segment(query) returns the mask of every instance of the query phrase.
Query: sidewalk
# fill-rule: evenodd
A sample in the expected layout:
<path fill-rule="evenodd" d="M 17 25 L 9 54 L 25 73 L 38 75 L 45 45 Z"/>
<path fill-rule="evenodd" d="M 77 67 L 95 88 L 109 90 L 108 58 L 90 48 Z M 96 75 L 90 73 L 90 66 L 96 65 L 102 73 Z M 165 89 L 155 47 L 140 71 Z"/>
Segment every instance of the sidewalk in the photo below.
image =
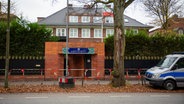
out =
<path fill-rule="evenodd" d="M 27 85 L 58 85 L 58 81 L 56 80 L 49 81 L 39 80 L 33 80 L 35 81 L 31 80 L 30 81 L 26 80 L 25 81 L 23 80 L 20 80 L 16 81 L 9 81 L 9 85 L 24 85 L 22 84 Z M 86 84 L 88 85 L 93 84 L 97 84 L 106 85 L 110 83 L 112 81 L 110 80 L 85 80 L 82 82 L 82 81 L 81 79 L 77 79 L 76 81 L 75 79 L 75 84 L 78 85 L 82 85 L 82 83 L 85 85 Z M 138 80 L 127 80 L 127 83 L 130 84 L 142 84 L 142 82 Z M 0 82 L 0 86 L 3 86 L 4 85 L 4 81 L 1 80 Z"/>

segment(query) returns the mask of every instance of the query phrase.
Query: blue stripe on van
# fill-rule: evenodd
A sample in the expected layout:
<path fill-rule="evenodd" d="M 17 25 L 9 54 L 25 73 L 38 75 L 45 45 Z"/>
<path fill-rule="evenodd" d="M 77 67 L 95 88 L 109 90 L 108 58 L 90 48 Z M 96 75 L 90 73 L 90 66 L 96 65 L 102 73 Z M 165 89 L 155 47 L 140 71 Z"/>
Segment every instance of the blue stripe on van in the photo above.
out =
<path fill-rule="evenodd" d="M 171 76 L 176 77 L 184 77 L 184 72 L 166 72 L 168 73 L 164 73 L 159 76 L 161 77 Z"/>

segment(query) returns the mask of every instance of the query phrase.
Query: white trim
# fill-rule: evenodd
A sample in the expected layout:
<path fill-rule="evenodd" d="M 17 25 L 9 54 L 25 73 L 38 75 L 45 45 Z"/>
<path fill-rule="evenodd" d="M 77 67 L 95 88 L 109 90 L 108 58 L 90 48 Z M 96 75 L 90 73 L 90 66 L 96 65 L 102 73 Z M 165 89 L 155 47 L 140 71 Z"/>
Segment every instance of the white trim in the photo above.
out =
<path fill-rule="evenodd" d="M 69 16 L 69 22 L 76 22 L 74 23 L 78 22 L 78 16 Z"/>
<path fill-rule="evenodd" d="M 105 17 L 105 23 L 114 23 L 113 17 Z"/>
<path fill-rule="evenodd" d="M 82 16 L 81 18 L 81 22 L 84 23 L 89 23 L 90 21 L 90 16 Z"/>
<path fill-rule="evenodd" d="M 89 28 L 83 28 L 83 29 L 81 29 L 81 36 L 82 38 L 90 38 L 91 36 L 90 36 L 90 29 Z M 83 30 L 85 30 L 83 31 Z M 85 31 L 85 32 L 84 32 Z M 84 35 L 85 34 L 85 35 Z"/>
<path fill-rule="evenodd" d="M 93 23 L 102 23 L 102 17 L 98 16 L 94 16 L 93 19 Z"/>
<path fill-rule="evenodd" d="M 114 34 L 114 29 L 106 29 L 106 37 L 110 36 Z M 109 36 L 109 34 L 110 34 L 110 35 Z"/>
<path fill-rule="evenodd" d="M 62 36 L 66 36 L 66 28 L 56 28 L 56 36 Z M 64 31 L 63 32 L 63 30 L 64 30 Z M 61 35 L 59 35 L 59 34 L 60 34 Z"/>
<path fill-rule="evenodd" d="M 69 31 L 69 38 L 78 38 L 78 28 L 70 28 Z"/>
<path fill-rule="evenodd" d="M 94 38 L 103 38 L 102 29 L 94 29 Z M 98 32 L 98 34 L 95 33 Z M 101 35 L 101 36 L 100 37 L 100 35 Z"/>

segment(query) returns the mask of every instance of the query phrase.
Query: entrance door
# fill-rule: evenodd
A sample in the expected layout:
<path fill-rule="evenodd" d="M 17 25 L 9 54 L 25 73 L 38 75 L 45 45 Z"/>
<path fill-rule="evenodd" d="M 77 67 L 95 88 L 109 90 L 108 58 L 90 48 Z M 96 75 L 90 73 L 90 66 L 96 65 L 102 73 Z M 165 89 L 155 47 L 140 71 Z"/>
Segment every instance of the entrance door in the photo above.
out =
<path fill-rule="evenodd" d="M 91 55 L 86 54 L 85 56 L 84 54 L 84 69 L 86 69 L 86 77 L 90 77 L 91 75 Z"/>
<path fill-rule="evenodd" d="M 64 58 L 64 76 L 66 76 L 66 58 Z"/>

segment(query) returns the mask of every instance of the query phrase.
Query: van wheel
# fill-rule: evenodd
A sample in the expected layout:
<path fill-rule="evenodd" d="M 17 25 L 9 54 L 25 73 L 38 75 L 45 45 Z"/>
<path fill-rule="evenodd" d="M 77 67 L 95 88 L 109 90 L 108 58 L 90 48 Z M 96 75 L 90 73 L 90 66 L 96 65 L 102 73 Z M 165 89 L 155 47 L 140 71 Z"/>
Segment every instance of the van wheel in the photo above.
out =
<path fill-rule="evenodd" d="M 164 83 L 164 88 L 168 90 L 172 90 L 175 89 L 176 85 L 174 81 L 172 80 L 166 80 Z"/>

